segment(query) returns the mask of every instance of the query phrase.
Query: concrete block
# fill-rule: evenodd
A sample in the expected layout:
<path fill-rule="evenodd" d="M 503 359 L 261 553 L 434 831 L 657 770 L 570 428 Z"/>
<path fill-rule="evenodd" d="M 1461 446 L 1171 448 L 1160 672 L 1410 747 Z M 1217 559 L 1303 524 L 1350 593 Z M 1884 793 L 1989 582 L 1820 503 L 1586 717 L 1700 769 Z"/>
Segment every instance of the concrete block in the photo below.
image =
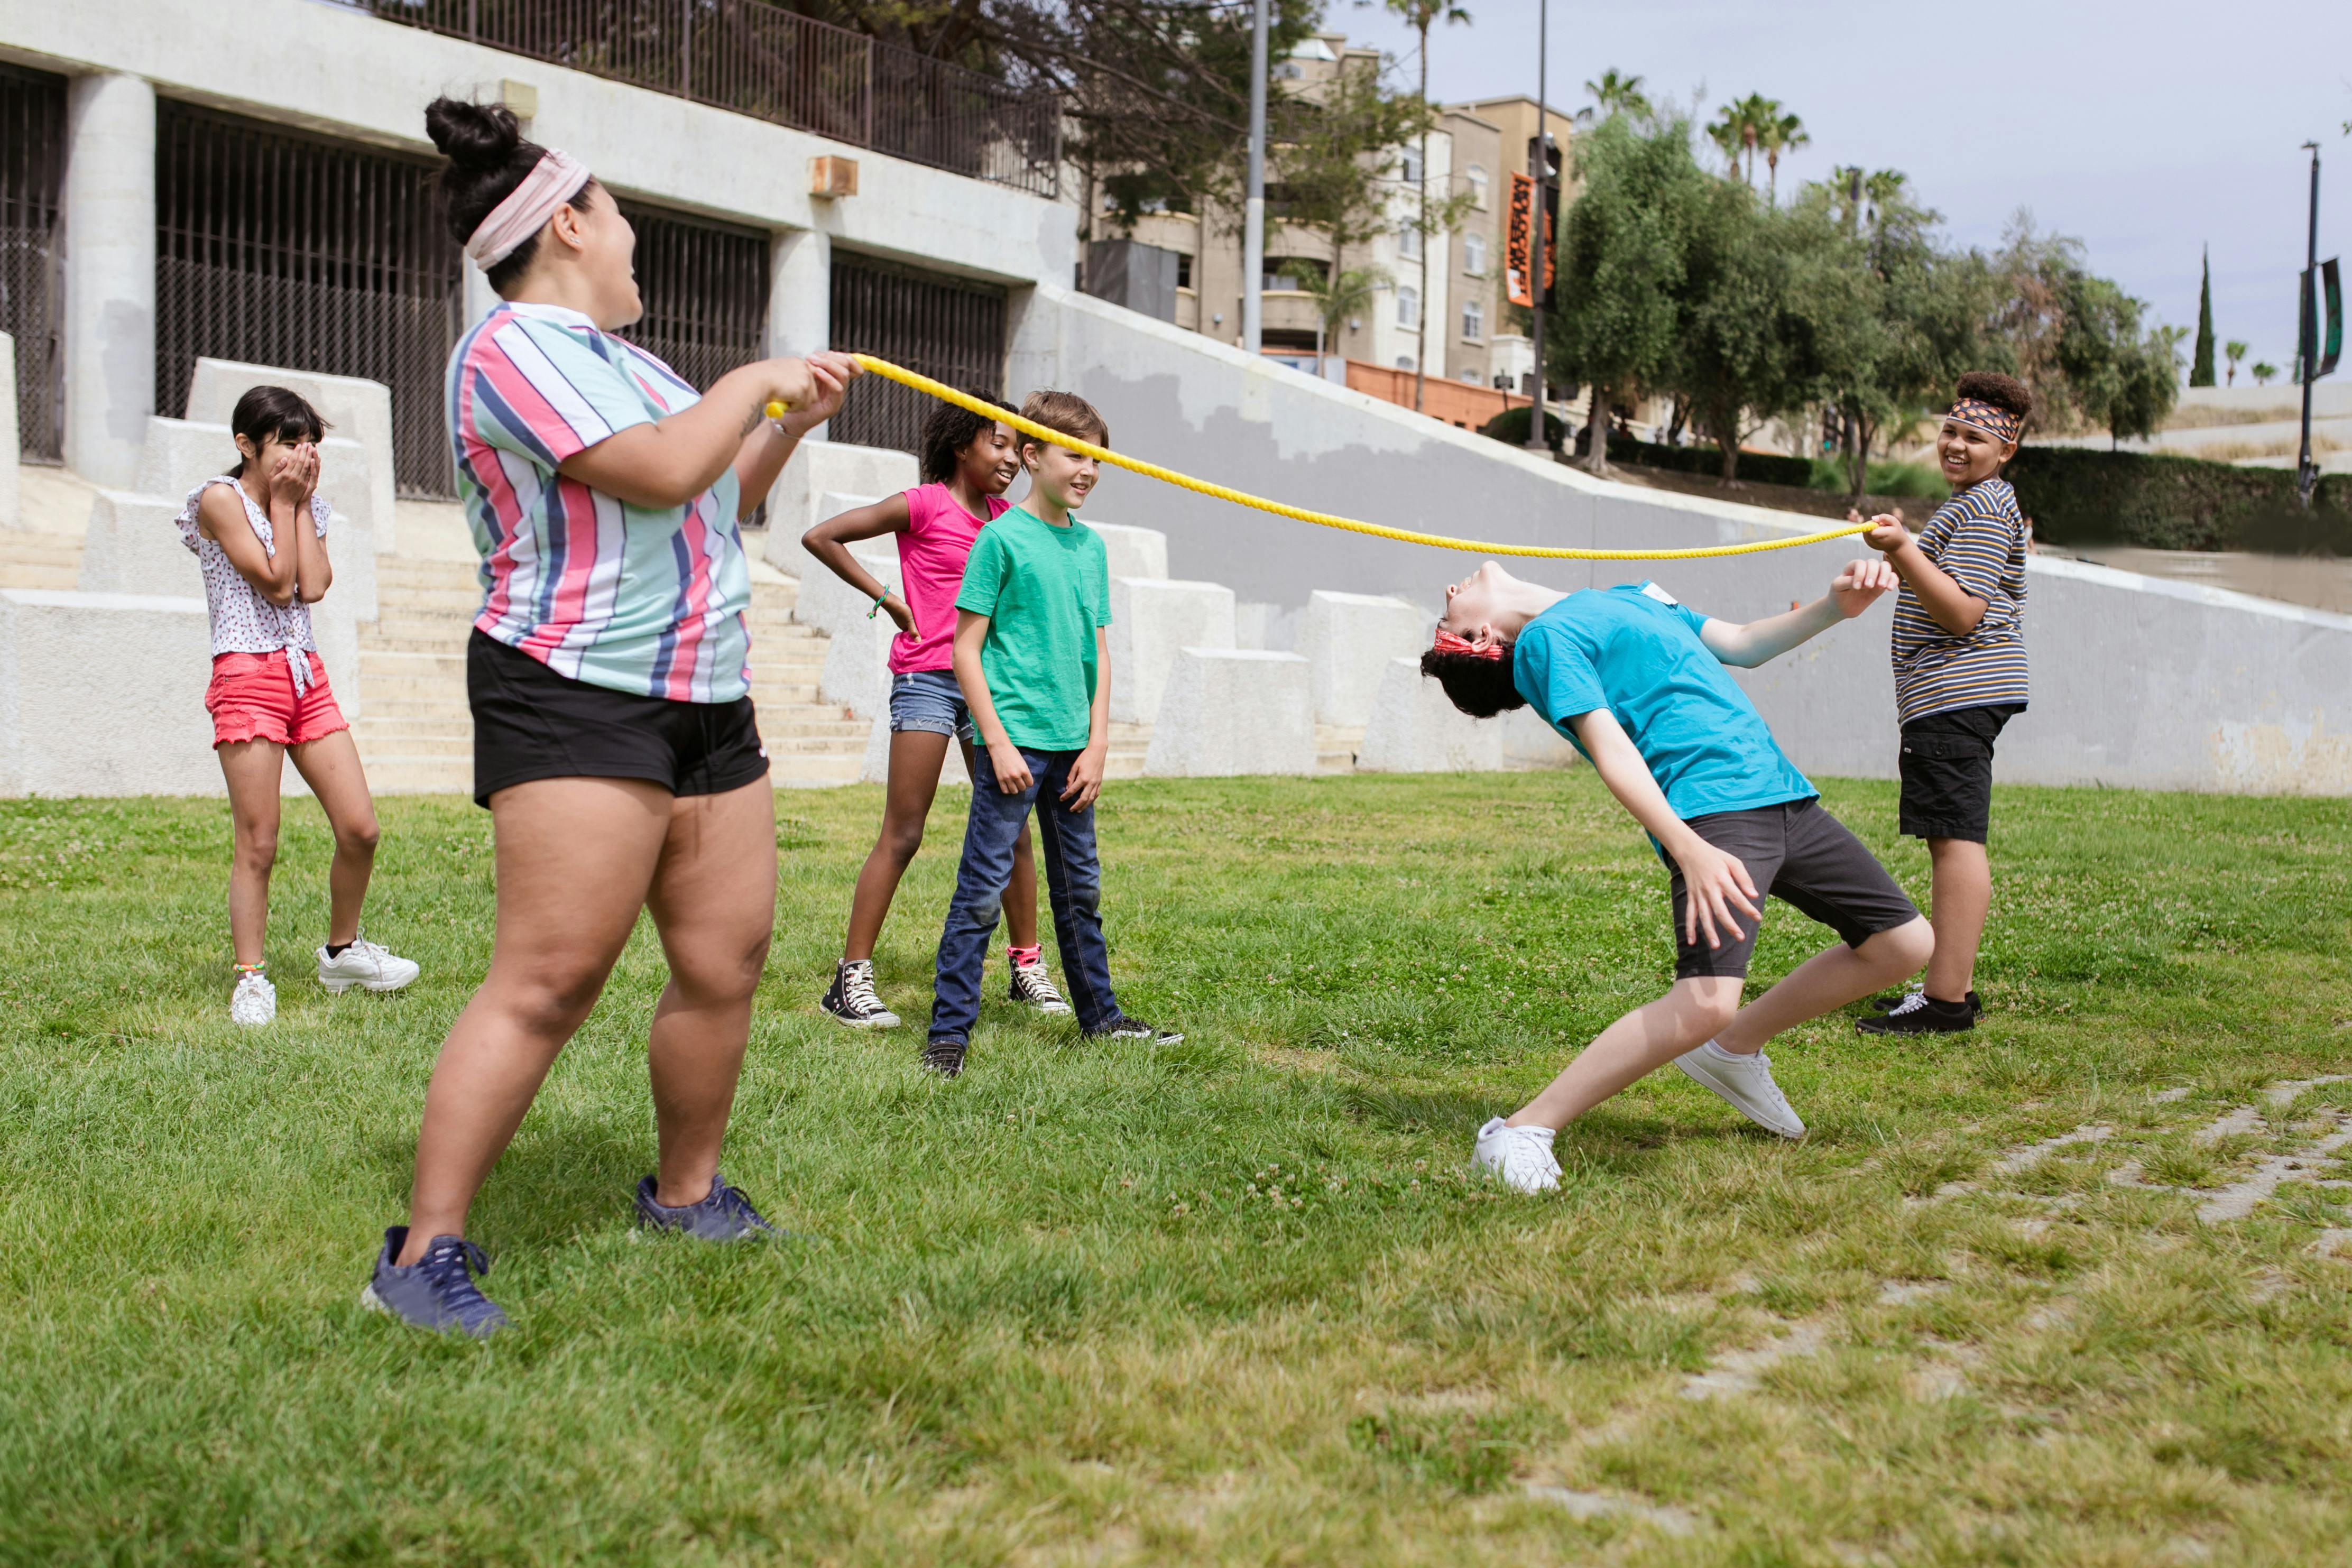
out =
<path fill-rule="evenodd" d="M 1295 654 L 1253 650 L 1187 648 L 1181 651 L 1170 676 L 1145 761 L 1146 776 L 1220 776 L 1259 773 L 1312 775 L 1317 768 L 1317 738 L 1308 661 Z"/>
<path fill-rule="evenodd" d="M 84 593 L 196 597 L 201 605 L 205 589 L 195 558 L 182 541 L 174 521 L 185 501 L 179 498 L 110 489 L 97 490 L 88 522 L 78 588 Z"/>
<path fill-rule="evenodd" d="M 158 417 L 149 419 L 136 489 L 146 494 L 181 498 L 205 479 L 227 473 L 240 459 L 228 425 Z M 372 541 L 379 524 L 386 521 L 376 514 L 373 465 L 366 447 L 356 439 L 331 433 L 320 445 L 320 491 L 336 511 L 370 526 Z"/>
<path fill-rule="evenodd" d="M 887 715 L 890 678 L 887 667 L 888 649 L 896 635 L 896 626 L 883 615 L 866 620 L 861 613 L 831 635 L 825 661 L 819 683 L 820 695 L 825 701 L 844 705 L 859 718 Z"/>
<path fill-rule="evenodd" d="M 870 733 L 860 781 L 872 784 L 887 783 L 891 731 L 886 704 L 885 710 L 877 714 Z M 951 741 L 947 750 L 939 779 L 940 787 L 971 787 L 971 776 L 965 763 L 961 745 Z"/>
<path fill-rule="evenodd" d="M 830 637 L 841 635 L 853 621 L 863 625 L 874 605 L 827 568 L 811 561 L 800 581 L 793 618 Z M 904 584 L 894 539 L 854 542 L 849 547 L 852 556 L 887 589 L 903 594 Z M 876 623 L 889 626 L 887 616 L 877 614 L 872 617 Z"/>
<path fill-rule="evenodd" d="M 1576 767 L 1583 760 L 1572 744 L 1530 706 L 1510 710 L 1497 720 L 1502 733 L 1503 766 L 1518 771 Z"/>
<path fill-rule="evenodd" d="M 1321 721 L 1345 727 L 1369 723 L 1375 697 L 1391 659 L 1418 655 L 1424 644 L 1423 612 L 1413 605 L 1394 597 L 1318 590 L 1312 593 L 1298 623 L 1295 649 L 1312 664 L 1316 717 Z"/>
<path fill-rule="evenodd" d="M 1270 602 L 1254 601 L 1235 604 L 1235 647 L 1269 651 L 1293 651 L 1300 612 Z"/>
<path fill-rule="evenodd" d="M 1123 577 L 1164 580 L 1169 576 L 1167 535 L 1159 530 L 1095 521 L 1089 519 L 1084 521 L 1103 541 L 1108 559 L 1108 575 L 1114 580 Z"/>
<path fill-rule="evenodd" d="M 1497 720 L 1475 721 L 1454 708 L 1437 682 L 1421 676 L 1417 659 L 1400 657 L 1387 661 L 1376 690 L 1371 714 L 1355 763 L 1360 771 L 1396 773 L 1486 772 L 1502 770 L 1506 762 L 1504 725 Z"/>
<path fill-rule="evenodd" d="M 187 421 L 226 426 L 238 398 L 255 384 L 284 385 L 310 401 L 330 426 L 329 439 L 352 439 L 366 450 L 367 517 L 375 550 L 385 554 L 397 552 L 394 531 L 394 476 L 390 391 L 383 384 L 362 378 L 332 375 L 200 357 L 193 373 L 185 417 Z M 322 452 L 322 491 L 358 516 L 358 498 L 342 498 L 327 486 L 327 475 L 336 474 L 330 455 Z"/>
<path fill-rule="evenodd" d="M 202 702 L 210 670 L 208 622 L 202 598 L 32 590 L 0 590 L 0 795 L 219 795 L 225 787 L 211 750 L 212 728 Z"/>
<path fill-rule="evenodd" d="M 919 484 L 918 459 L 907 452 L 818 440 L 803 440 L 785 465 L 768 498 L 766 560 L 780 571 L 796 577 L 806 576 L 811 564 L 800 542 L 802 534 L 817 522 L 847 508 L 835 505 L 827 510 L 829 494 L 857 498 L 854 505 Z"/>
<path fill-rule="evenodd" d="M 1235 647 L 1234 601 L 1232 590 L 1217 584 L 1114 576 L 1109 586 L 1112 618 L 1107 636 L 1112 672 L 1111 715 L 1115 721 L 1151 724 L 1159 711 L 1171 671 L 1181 649 L 1195 647 L 1229 650 Z"/>
<path fill-rule="evenodd" d="M 23 525 L 18 474 L 21 440 L 15 367 L 15 346 L 12 335 L 0 331 L 0 528 L 16 528 Z"/>

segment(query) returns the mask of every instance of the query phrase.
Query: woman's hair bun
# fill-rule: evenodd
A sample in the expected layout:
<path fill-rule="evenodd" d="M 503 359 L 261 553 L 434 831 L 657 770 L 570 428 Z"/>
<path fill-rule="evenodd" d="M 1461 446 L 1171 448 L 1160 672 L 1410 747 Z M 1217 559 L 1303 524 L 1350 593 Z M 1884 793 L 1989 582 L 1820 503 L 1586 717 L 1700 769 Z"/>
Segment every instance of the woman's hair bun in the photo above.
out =
<path fill-rule="evenodd" d="M 434 100 L 425 110 L 426 130 L 435 145 L 459 171 L 488 173 L 502 170 L 512 162 L 522 139 L 520 125 L 513 112 L 501 104 L 475 102 L 444 96 Z"/>

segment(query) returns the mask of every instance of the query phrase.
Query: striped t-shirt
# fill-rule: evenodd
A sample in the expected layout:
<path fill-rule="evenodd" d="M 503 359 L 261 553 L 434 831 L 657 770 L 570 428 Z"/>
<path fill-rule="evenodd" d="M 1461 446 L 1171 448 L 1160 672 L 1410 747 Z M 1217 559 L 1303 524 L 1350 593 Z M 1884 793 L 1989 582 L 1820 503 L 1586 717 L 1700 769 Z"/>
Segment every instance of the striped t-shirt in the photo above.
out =
<path fill-rule="evenodd" d="M 2027 703 L 2028 667 L 2021 617 L 2025 598 L 2025 525 L 2011 484 L 1993 477 L 1956 494 L 1937 509 L 1916 539 L 1922 552 L 1987 607 L 1976 628 L 1963 637 L 1948 633 L 1935 621 L 1907 582 L 1901 589 L 1895 610 L 1892 646 L 1900 723 L 1966 707 Z"/>
<path fill-rule="evenodd" d="M 584 313 L 551 304 L 502 302 L 462 337 L 448 365 L 446 406 L 461 498 L 481 558 L 485 602 L 474 625 L 488 636 L 540 660 L 565 677 L 611 689 L 683 701 L 730 702 L 747 694 L 749 569 L 738 531 L 739 483 L 731 468 L 686 505 L 655 510 L 628 503 L 558 472 L 562 462 L 620 431 L 677 413 L 698 401 L 696 391 L 654 355 L 599 330 Z"/>

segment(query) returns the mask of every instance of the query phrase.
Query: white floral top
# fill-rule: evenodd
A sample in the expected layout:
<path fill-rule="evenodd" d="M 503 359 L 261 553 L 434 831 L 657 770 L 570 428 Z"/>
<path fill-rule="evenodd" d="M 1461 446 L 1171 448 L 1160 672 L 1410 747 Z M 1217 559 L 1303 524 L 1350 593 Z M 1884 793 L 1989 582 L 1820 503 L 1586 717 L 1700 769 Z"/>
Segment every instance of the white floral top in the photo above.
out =
<path fill-rule="evenodd" d="M 205 480 L 190 491 L 176 523 L 184 543 L 197 557 L 205 587 L 214 656 L 233 652 L 266 654 L 285 650 L 297 690 L 306 689 L 310 680 L 309 659 L 295 655 L 316 652 L 308 606 L 298 598 L 282 608 L 271 603 L 241 574 L 217 542 L 203 535 L 198 524 L 199 505 L 205 491 L 215 485 L 226 485 L 242 501 L 248 522 L 268 554 L 276 554 L 272 526 L 268 516 L 234 477 L 223 476 Z M 325 538 L 331 508 L 315 493 L 310 500 L 315 536 Z"/>

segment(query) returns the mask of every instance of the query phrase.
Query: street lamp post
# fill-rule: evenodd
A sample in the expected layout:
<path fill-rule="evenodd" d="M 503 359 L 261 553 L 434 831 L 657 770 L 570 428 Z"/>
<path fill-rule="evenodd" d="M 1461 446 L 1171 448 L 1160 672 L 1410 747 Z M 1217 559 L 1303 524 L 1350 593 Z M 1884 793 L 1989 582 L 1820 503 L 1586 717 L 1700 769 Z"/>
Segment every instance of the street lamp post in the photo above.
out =
<path fill-rule="evenodd" d="M 1546 199 L 1548 115 L 1548 0 L 1538 0 L 1538 87 L 1536 138 L 1531 145 L 1529 175 L 1536 184 L 1532 209 L 1538 220 L 1529 237 L 1528 294 L 1531 300 L 1531 345 L 1534 363 L 1532 397 L 1527 449 L 1538 454 L 1548 451 L 1545 406 L 1544 318 L 1548 304 L 1546 261 L 1553 237 L 1544 231 L 1548 204 Z"/>
<path fill-rule="evenodd" d="M 2315 382 L 2317 374 L 2319 353 L 2318 268 L 2316 259 L 2316 230 L 2321 172 L 2316 142 L 2302 144 L 2311 153 L 2311 179 L 2305 271 L 2302 274 L 2298 314 L 2298 358 L 2302 386 L 2301 407 L 2301 441 L 2298 463 L 2298 495 L 2305 510 L 2312 507 L 2318 476 L 2312 450 L 2312 426 Z"/>
<path fill-rule="evenodd" d="M 1254 355 L 1262 349 L 1263 314 L 1262 288 L 1264 261 L 1265 170 L 1269 0 L 1255 0 L 1246 195 L 1245 200 L 1242 346 Z"/>

